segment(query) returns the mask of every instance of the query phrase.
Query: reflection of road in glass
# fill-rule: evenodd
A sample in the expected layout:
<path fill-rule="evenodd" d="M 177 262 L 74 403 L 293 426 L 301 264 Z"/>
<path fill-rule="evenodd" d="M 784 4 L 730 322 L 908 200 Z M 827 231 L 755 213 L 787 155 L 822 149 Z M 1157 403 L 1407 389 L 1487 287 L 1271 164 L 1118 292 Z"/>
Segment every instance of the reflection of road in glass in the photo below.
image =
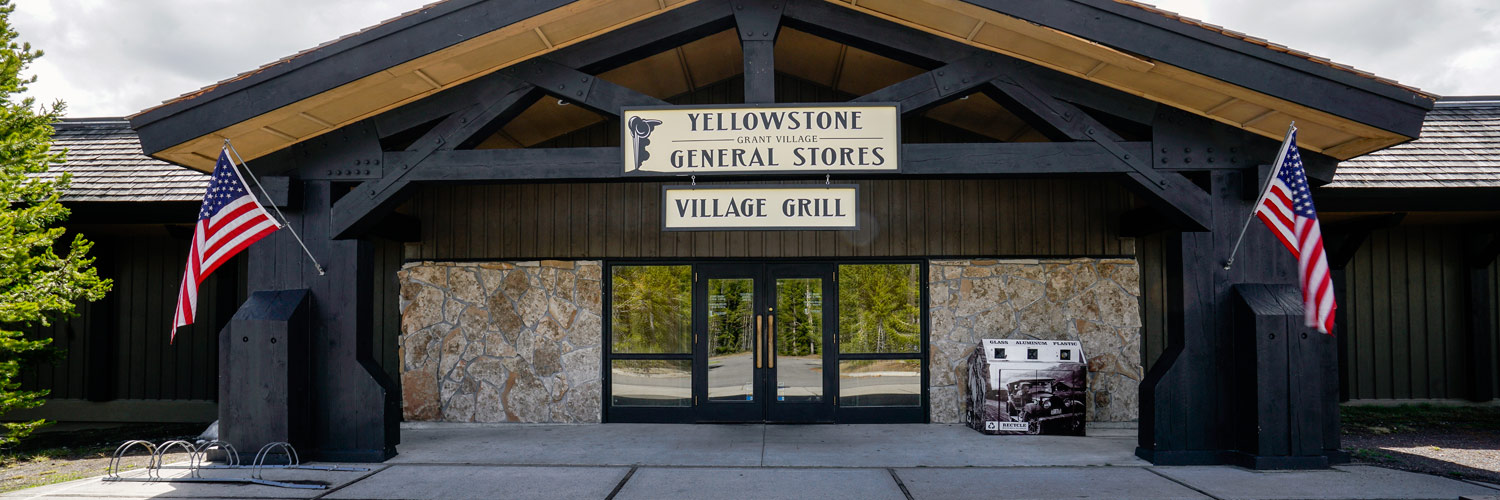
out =
<path fill-rule="evenodd" d="M 823 357 L 819 355 L 807 356 L 777 356 L 776 374 L 777 380 L 777 396 L 788 401 L 795 400 L 820 400 L 823 393 Z"/>
<path fill-rule="evenodd" d="M 621 400 L 634 401 L 628 404 L 662 406 L 687 406 L 691 398 L 691 381 L 689 365 L 684 362 L 681 369 L 662 368 L 640 369 L 616 366 L 611 372 L 611 390 L 613 398 L 620 404 Z"/>
<path fill-rule="evenodd" d="M 710 399 L 722 399 L 738 401 L 743 401 L 753 393 L 753 366 L 754 358 L 749 351 L 736 354 L 710 357 L 708 361 L 708 390 Z"/>

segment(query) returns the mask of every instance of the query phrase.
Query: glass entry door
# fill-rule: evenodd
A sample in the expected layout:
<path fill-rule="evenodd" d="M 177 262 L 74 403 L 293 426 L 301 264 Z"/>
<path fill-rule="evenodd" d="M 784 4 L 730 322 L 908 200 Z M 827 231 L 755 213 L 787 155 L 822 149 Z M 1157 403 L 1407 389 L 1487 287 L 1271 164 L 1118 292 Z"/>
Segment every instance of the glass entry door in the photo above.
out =
<path fill-rule="evenodd" d="M 919 263 L 785 263 L 616 264 L 609 266 L 605 417 L 610 422 L 767 422 L 786 423 L 925 422 L 927 417 L 925 356 L 923 268 Z"/>
<path fill-rule="evenodd" d="M 699 285 L 696 372 L 701 386 L 699 421 L 718 422 L 833 422 L 833 399 L 829 397 L 833 358 L 828 355 L 832 340 L 832 320 L 836 313 L 825 306 L 825 293 L 832 289 L 832 266 L 822 265 L 713 264 L 697 266 Z"/>

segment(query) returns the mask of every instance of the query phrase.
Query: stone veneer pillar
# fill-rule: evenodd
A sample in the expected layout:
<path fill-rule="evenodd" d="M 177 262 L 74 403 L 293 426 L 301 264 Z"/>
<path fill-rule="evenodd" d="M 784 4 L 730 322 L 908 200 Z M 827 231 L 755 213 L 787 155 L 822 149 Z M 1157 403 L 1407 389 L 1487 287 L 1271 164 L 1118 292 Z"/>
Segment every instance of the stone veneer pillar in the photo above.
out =
<path fill-rule="evenodd" d="M 601 264 L 597 261 L 534 261 L 503 263 L 418 262 L 406 264 L 398 274 L 401 289 L 402 333 L 400 341 L 404 417 L 407 421 L 584 423 L 601 421 L 601 294 Z"/>
<path fill-rule="evenodd" d="M 996 338 L 1081 341 L 1089 366 L 1087 414 L 1090 421 L 1136 421 L 1138 413 L 1138 385 L 1143 375 L 1141 360 L 1141 327 L 1139 271 L 1135 261 L 1127 259 L 1073 259 L 1069 260 L 933 260 L 929 269 L 930 371 L 931 422 L 938 423 L 959 423 L 962 415 L 966 357 L 981 338 Z"/>

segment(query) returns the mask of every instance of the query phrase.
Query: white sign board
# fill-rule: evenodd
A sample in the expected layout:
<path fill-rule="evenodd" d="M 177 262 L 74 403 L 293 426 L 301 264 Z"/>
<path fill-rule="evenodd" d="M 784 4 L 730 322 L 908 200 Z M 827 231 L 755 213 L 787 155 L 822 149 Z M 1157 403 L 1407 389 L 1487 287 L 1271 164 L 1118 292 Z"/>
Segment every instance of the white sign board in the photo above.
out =
<path fill-rule="evenodd" d="M 724 107 L 677 107 L 625 108 L 622 115 L 624 173 L 629 174 L 739 174 L 763 172 L 802 173 L 894 172 L 899 170 L 899 110 L 895 104 L 834 105 L 802 106 L 771 105 Z"/>
<path fill-rule="evenodd" d="M 857 185 L 818 185 L 810 186 L 778 185 L 756 186 L 733 185 L 729 186 L 663 186 L 663 229 L 669 231 L 682 230 L 858 230 L 857 204 L 858 196 Z"/>

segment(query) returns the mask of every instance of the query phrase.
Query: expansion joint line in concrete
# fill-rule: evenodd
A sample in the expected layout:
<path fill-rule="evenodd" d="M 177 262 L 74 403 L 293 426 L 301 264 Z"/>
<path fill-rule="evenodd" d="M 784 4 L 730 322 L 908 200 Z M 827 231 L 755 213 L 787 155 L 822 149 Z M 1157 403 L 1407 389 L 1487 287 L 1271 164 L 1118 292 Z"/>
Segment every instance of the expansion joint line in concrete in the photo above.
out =
<path fill-rule="evenodd" d="M 353 480 L 341 485 L 331 487 L 313 498 L 312 500 L 318 500 L 323 498 L 349 486 L 362 481 L 388 469 L 393 466 L 389 464 L 381 464 L 379 467 L 372 467 L 369 472 Z"/>
<path fill-rule="evenodd" d="M 1158 476 L 1192 490 L 1209 498 L 1216 500 L 1225 500 L 1222 498 L 1211 494 L 1204 490 L 1180 480 L 1161 473 L 1153 467 L 1142 467 L 1146 470 Z"/>
<path fill-rule="evenodd" d="M 913 496 L 907 487 L 901 479 L 894 468 L 887 468 L 887 470 L 896 484 L 907 500 L 915 500 Z"/>
<path fill-rule="evenodd" d="M 637 470 L 639 466 L 632 466 L 630 470 L 626 473 L 610 493 L 606 496 L 605 500 L 613 500 L 615 497 L 632 477 Z"/>

